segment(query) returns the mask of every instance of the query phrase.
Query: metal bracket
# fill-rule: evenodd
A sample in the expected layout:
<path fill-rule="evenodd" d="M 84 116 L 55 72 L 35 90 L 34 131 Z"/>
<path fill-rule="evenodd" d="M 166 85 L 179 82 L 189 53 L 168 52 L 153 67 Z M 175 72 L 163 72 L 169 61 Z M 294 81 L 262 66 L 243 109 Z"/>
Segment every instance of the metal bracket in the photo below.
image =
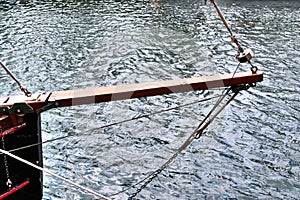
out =
<path fill-rule="evenodd" d="M 4 115 L 8 115 L 9 113 L 10 107 L 6 106 L 2 106 L 4 107 L 0 107 L 0 116 Z"/>
<path fill-rule="evenodd" d="M 34 112 L 33 108 L 29 105 L 25 103 L 14 103 L 16 104 L 12 104 L 14 105 L 10 107 L 8 106 L 0 107 L 0 115 L 7 115 L 16 114 L 18 115 L 23 114 L 34 113 Z"/>
<path fill-rule="evenodd" d="M 15 103 L 10 109 L 10 114 L 23 114 L 34 113 L 34 111 L 32 107 L 25 103 Z"/>
<path fill-rule="evenodd" d="M 38 114 L 51 109 L 54 108 L 56 108 L 58 105 L 58 103 L 54 102 L 50 103 L 48 103 L 48 104 L 41 108 L 36 110 L 36 114 L 37 112 Z"/>

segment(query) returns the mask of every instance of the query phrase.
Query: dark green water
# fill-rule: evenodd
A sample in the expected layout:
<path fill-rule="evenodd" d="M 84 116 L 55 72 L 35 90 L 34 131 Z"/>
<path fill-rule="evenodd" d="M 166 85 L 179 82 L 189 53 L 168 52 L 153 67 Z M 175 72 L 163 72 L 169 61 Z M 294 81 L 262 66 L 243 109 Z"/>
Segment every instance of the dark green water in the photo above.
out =
<path fill-rule="evenodd" d="M 230 37 L 217 15 L 212 5 L 203 6 L 201 1 L 179 1 L 163 0 L 158 3 L 144 0 L 118 1 L 36 1 L 25 0 L 21 1 L 0 1 L 0 58 L 22 82 L 33 92 L 61 90 L 128 83 L 143 82 L 233 72 L 238 64 L 235 58 L 236 48 L 230 41 Z M 252 48 L 255 54 L 253 61 L 265 75 L 265 81 L 240 95 L 210 127 L 201 139 L 192 143 L 190 147 L 137 196 L 140 199 L 298 199 L 300 195 L 299 81 L 300 59 L 300 1 L 239 1 L 229 0 L 219 4 L 225 15 L 243 46 Z M 92 128 L 166 108 L 179 105 L 219 93 L 218 91 L 204 93 L 196 92 L 113 102 L 96 105 L 57 109 L 43 114 L 43 139 L 47 140 L 56 137 L 78 133 L 77 137 L 72 137 L 43 145 L 44 165 L 49 170 L 108 196 L 112 195 L 138 182 L 155 170 L 172 155 L 203 117 L 214 102 L 193 106 L 96 131 L 87 131 Z M 46 175 L 44 179 L 44 199 L 95 199 L 94 197 L 59 180 Z M 20 94 L 15 83 L 2 71 L 0 75 L 0 86 L 1 96 Z M 118 199 L 126 199 L 135 190 L 131 189 L 111 198 Z M 249 70 L 248 66 L 241 65 L 241 71 Z"/>

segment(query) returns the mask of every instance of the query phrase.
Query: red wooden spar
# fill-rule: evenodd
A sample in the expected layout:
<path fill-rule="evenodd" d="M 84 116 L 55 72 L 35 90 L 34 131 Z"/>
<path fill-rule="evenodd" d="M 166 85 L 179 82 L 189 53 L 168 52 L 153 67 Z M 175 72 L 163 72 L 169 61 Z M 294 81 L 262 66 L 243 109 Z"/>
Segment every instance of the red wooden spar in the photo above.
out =
<path fill-rule="evenodd" d="M 14 153 L 23 159 L 36 164 L 41 167 L 43 166 L 42 149 L 41 117 L 40 113 L 49 109 L 56 107 L 62 107 L 126 99 L 151 96 L 190 91 L 241 85 L 259 82 L 263 80 L 263 73 L 259 72 L 253 73 L 247 72 L 230 74 L 182 79 L 124 85 L 85 89 L 63 91 L 35 94 L 29 97 L 25 96 L 16 96 L 0 98 L 0 133 L 1 139 L 5 139 L 5 147 L 7 151 L 34 144 L 40 144 L 21 150 Z M 0 171 L 2 170 L 0 178 L 0 194 L 3 193 L 0 199 L 8 196 L 12 199 L 28 200 L 26 199 L 37 200 L 42 199 L 43 191 L 42 176 L 42 172 L 23 163 L 13 160 L 8 160 L 5 165 L 0 162 Z M 2 192 L 7 190 L 7 186 L 3 184 L 7 181 L 8 177 L 4 169 L 9 169 L 11 183 L 18 183 L 25 179 L 30 179 L 30 183 L 26 182 L 4 193 Z M 10 133 L 17 131 L 14 135 Z"/>
<path fill-rule="evenodd" d="M 182 92 L 197 90 L 203 90 L 230 86 L 234 86 L 259 82 L 263 80 L 263 73 L 259 72 L 254 73 L 248 72 L 240 72 L 242 73 L 230 74 L 226 74 L 213 76 L 197 77 L 185 79 L 180 79 L 163 81 L 132 84 L 85 89 L 61 91 L 57 91 L 50 93 L 45 93 L 35 94 L 30 97 L 22 96 L 17 96 L 0 98 L 0 127 L 4 130 L 13 126 L 19 125 L 24 119 L 19 115 L 30 113 L 40 113 L 51 108 L 58 107 L 62 107 L 78 105 L 104 102 L 127 99 L 159 95 Z"/>
<path fill-rule="evenodd" d="M 263 80 L 263 73 L 259 72 L 255 73 L 247 72 L 243 72 L 237 73 L 233 76 L 233 74 L 227 74 L 212 76 L 199 77 L 184 79 L 169 80 L 165 81 L 133 84 L 113 86 L 85 89 L 58 91 L 50 93 L 45 93 L 32 95 L 31 97 L 19 96 L 0 98 L 0 107 L 13 105 L 20 102 L 28 104 L 35 111 L 36 111 L 51 103 L 55 104 L 55 107 L 61 107 L 78 105 L 111 101 L 143 97 L 190 91 L 197 90 L 203 90 L 215 88 L 240 85 L 241 84 L 247 84 L 259 82 Z"/>

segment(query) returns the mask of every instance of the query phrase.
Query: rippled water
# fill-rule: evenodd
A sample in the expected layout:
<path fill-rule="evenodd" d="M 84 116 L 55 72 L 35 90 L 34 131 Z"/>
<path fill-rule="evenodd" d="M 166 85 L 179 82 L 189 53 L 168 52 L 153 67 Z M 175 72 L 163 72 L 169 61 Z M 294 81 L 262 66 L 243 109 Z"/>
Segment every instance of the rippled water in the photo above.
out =
<path fill-rule="evenodd" d="M 172 79 L 231 72 L 236 68 L 237 63 L 234 57 L 237 49 L 230 42 L 230 37 L 217 15 L 212 5 L 204 6 L 200 1 L 192 0 L 185 1 L 163 0 L 156 2 L 141 0 L 119 1 L 115 0 L 95 1 L 32 1 L 28 0 L 16 1 L 0 1 L 0 58 L 22 82 L 33 92 L 63 90 L 77 88 Z M 253 61 L 265 74 L 265 80 L 256 87 L 240 95 L 210 127 L 204 136 L 194 143 L 136 197 L 141 199 L 297 199 L 300 195 L 299 81 L 300 57 L 300 1 L 239 1 L 229 0 L 219 4 L 242 45 L 253 48 L 256 56 Z M 110 196 L 136 183 L 158 168 L 178 148 L 211 106 L 212 102 L 180 109 L 100 130 L 87 131 L 99 126 L 204 98 L 219 91 L 211 92 L 193 92 L 106 103 L 102 104 L 52 110 L 43 114 L 43 139 L 45 140 L 75 133 L 79 135 L 43 145 L 44 161 L 45 168 L 101 193 Z M 94 197 L 59 180 L 45 175 L 44 180 L 44 199 L 95 199 Z M 0 72 L 0 90 L 2 96 L 19 94 L 17 87 L 5 73 Z M 112 197 L 116 199 L 126 199 L 134 190 L 134 188 Z M 247 66 L 242 66 L 243 70 L 249 70 Z"/>

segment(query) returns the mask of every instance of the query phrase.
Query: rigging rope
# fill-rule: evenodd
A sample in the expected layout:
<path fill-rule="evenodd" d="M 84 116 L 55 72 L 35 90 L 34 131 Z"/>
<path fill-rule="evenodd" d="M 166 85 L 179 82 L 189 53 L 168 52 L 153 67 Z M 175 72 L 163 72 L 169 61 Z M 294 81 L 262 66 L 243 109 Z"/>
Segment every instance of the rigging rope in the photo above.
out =
<path fill-rule="evenodd" d="M 18 85 L 21 91 L 28 97 L 29 97 L 33 94 L 31 92 L 27 90 L 27 88 L 22 85 L 7 67 L 0 61 L 0 64 L 4 70 L 5 70 L 8 75 L 10 75 L 10 76 Z"/>
<path fill-rule="evenodd" d="M 163 165 L 153 172 L 147 177 L 141 181 L 137 184 L 136 185 L 140 184 L 141 182 L 145 182 L 138 188 L 137 188 L 135 192 L 128 197 L 128 200 L 131 200 L 139 193 L 150 183 L 171 163 L 177 158 L 179 154 L 180 154 L 191 144 L 194 139 L 198 139 L 202 135 L 203 131 L 216 117 L 235 97 L 238 93 L 238 91 L 237 91 L 225 103 L 207 123 L 204 123 L 207 119 L 213 112 L 227 95 L 229 93 L 224 94 L 220 101 L 218 101 L 208 114 L 200 123 L 196 129 L 193 132 L 178 149 Z M 204 126 L 201 125 L 205 124 L 204 125 Z"/>
<path fill-rule="evenodd" d="M 39 145 L 64 139 L 70 137 L 72 137 L 80 135 L 80 136 L 85 135 L 93 131 L 100 130 L 104 128 L 107 128 L 112 126 L 117 125 L 128 122 L 136 120 L 143 118 L 146 118 L 154 115 L 159 114 L 181 108 L 194 105 L 199 103 L 215 99 L 221 97 L 221 95 L 217 95 L 215 96 L 188 103 L 173 107 L 161 110 L 147 114 L 131 118 L 116 122 L 105 125 L 87 130 L 76 134 L 72 134 L 64 136 L 59 137 L 41 142 L 29 145 L 14 149 L 13 149 L 8 152 L 13 152 L 29 148 L 34 147 Z"/>
<path fill-rule="evenodd" d="M 244 51 L 242 47 L 238 41 L 235 37 L 230 27 L 221 11 L 217 4 L 216 4 L 214 0 L 210 0 L 211 2 L 214 6 L 219 16 L 227 29 L 231 36 L 232 41 L 236 44 L 240 52 L 243 52 Z"/>
<path fill-rule="evenodd" d="M 0 148 L 0 152 L 7 156 L 9 156 L 21 162 L 39 170 L 52 176 L 62 180 L 70 184 L 83 190 L 100 198 L 106 200 L 108 200 L 111 199 L 94 191 L 90 189 L 80 185 L 70 180 L 56 174 L 52 172 L 34 164 L 28 161 L 13 154 L 5 150 L 1 149 Z"/>
<path fill-rule="evenodd" d="M 230 34 L 232 42 L 233 42 L 237 45 L 238 49 L 238 53 L 236 56 L 236 57 L 239 61 L 240 62 L 244 62 L 242 63 L 248 62 L 249 65 L 250 63 L 252 73 L 256 73 L 258 69 L 257 67 L 252 64 L 251 60 L 253 56 L 253 52 L 249 49 L 244 50 L 242 46 L 241 46 L 239 42 L 233 33 L 230 27 L 220 9 L 217 4 L 214 0 L 210 0 L 211 2 L 214 6 L 217 12 L 223 23 L 227 29 Z"/>
<path fill-rule="evenodd" d="M 229 103 L 233 100 L 240 90 L 244 89 L 248 89 L 248 87 L 242 87 L 234 90 L 234 95 L 230 97 L 220 109 L 213 115 L 211 119 L 207 121 L 207 120 L 221 103 L 233 88 L 231 86 L 230 88 L 224 89 L 218 100 L 215 103 L 213 107 L 210 111 L 200 123 L 194 131 L 178 149 L 162 166 L 153 172 L 145 178 L 134 185 L 131 186 L 119 192 L 112 195 L 110 196 L 114 196 L 124 192 L 144 182 L 134 193 L 130 195 L 128 199 L 130 200 L 134 197 L 139 193 L 156 177 L 171 163 L 176 159 L 178 155 L 190 145 L 194 139 L 199 139 L 203 133 L 203 132 L 208 126 L 217 116 Z M 240 66 L 239 62 L 234 72 L 230 81 L 231 82 Z"/>

